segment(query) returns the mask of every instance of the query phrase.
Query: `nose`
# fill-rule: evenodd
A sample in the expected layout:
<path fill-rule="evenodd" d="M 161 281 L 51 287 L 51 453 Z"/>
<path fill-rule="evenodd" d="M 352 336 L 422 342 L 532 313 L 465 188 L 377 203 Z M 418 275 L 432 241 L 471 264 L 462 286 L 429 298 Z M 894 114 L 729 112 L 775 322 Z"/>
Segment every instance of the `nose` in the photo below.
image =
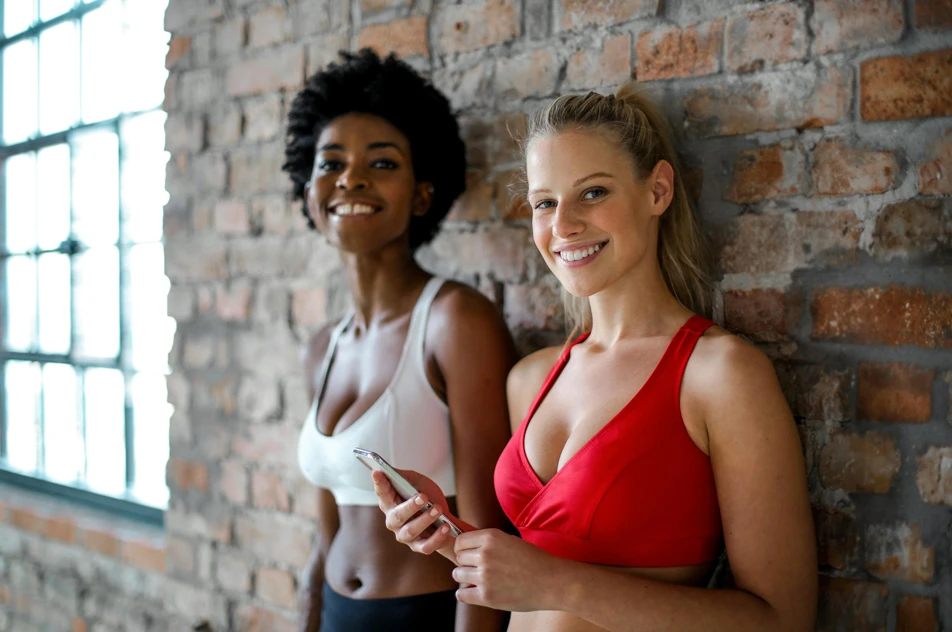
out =
<path fill-rule="evenodd" d="M 554 237 L 561 239 L 568 239 L 579 235 L 584 229 L 584 223 L 574 206 L 570 204 L 559 204 L 555 212 L 552 225 L 552 232 Z"/>
<path fill-rule="evenodd" d="M 340 189 L 347 191 L 361 190 L 367 188 L 368 182 L 365 173 L 354 165 L 351 165 L 341 173 L 335 185 Z"/>

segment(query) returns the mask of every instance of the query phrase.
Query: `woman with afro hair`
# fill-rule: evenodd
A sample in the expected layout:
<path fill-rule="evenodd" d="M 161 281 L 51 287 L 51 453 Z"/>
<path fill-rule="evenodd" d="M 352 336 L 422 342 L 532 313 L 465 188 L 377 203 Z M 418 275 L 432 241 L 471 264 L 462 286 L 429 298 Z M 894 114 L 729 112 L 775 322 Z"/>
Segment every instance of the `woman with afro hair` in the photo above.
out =
<path fill-rule="evenodd" d="M 465 521 L 487 527 L 506 524 L 493 492 L 493 466 L 510 435 L 504 382 L 517 354 L 497 307 L 472 288 L 432 276 L 415 262 L 414 250 L 431 240 L 465 184 L 465 154 L 457 123 L 446 98 L 404 62 L 365 49 L 355 54 L 342 52 L 339 61 L 312 76 L 290 106 L 285 166 L 308 221 L 339 252 L 354 308 L 343 319 L 316 332 L 304 352 L 305 381 L 311 406 L 300 433 L 297 456 L 305 476 L 317 486 L 319 533 L 301 585 L 302 629 L 308 631 L 499 630 L 503 623 L 502 612 L 457 603 L 451 563 L 439 556 L 418 556 L 396 541 L 379 518 L 378 502 L 368 470 L 352 455 L 355 447 L 373 450 L 397 467 L 425 472 L 445 489 L 453 512 Z"/>

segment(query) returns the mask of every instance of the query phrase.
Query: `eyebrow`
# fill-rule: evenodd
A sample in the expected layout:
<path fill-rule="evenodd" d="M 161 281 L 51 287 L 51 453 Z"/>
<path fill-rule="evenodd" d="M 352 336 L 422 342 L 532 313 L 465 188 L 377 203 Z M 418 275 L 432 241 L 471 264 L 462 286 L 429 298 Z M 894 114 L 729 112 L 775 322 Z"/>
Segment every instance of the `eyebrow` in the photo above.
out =
<path fill-rule="evenodd" d="M 572 185 L 573 188 L 591 179 L 602 177 L 614 178 L 615 177 L 606 172 L 596 172 L 575 181 Z M 532 195 L 536 193 L 551 193 L 549 189 L 540 188 L 529 191 L 528 195 Z"/>
<path fill-rule="evenodd" d="M 379 141 L 368 144 L 367 149 L 369 150 L 385 148 L 389 147 L 394 149 L 403 154 L 404 152 L 399 146 L 392 142 L 386 141 Z M 328 143 L 318 148 L 318 151 L 344 150 L 344 146 L 338 143 Z"/>

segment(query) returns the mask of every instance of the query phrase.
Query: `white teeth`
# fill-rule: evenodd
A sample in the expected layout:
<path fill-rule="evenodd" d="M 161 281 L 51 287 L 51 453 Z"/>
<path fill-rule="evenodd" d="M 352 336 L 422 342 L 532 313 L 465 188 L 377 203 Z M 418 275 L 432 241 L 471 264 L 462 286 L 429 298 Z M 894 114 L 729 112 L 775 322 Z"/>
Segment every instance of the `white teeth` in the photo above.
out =
<path fill-rule="evenodd" d="M 341 204 L 334 208 L 334 213 L 340 216 L 361 215 L 368 215 L 373 213 L 374 209 L 372 206 L 364 204 Z"/>
<path fill-rule="evenodd" d="M 601 245 L 596 245 L 591 247 L 575 250 L 570 250 L 562 251 L 559 253 L 562 260 L 567 261 L 577 261 L 591 256 L 600 250 Z"/>

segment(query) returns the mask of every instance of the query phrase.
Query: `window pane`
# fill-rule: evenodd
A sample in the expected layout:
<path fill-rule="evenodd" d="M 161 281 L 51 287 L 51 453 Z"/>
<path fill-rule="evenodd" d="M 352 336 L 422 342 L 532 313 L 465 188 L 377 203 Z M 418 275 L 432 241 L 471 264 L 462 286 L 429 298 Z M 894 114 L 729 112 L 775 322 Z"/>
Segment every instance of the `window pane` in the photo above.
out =
<path fill-rule="evenodd" d="M 122 373 L 116 369 L 87 369 L 84 376 L 86 435 L 86 477 L 88 486 L 97 492 L 115 495 L 121 494 L 125 491 L 124 382 Z"/>
<path fill-rule="evenodd" d="M 5 144 L 12 144 L 24 141 L 34 136 L 37 130 L 37 56 L 35 39 L 28 39 L 10 45 L 3 50 L 3 136 Z"/>
<path fill-rule="evenodd" d="M 72 138 L 72 185 L 74 224 L 73 229 L 75 238 L 89 245 L 99 245 L 116 244 L 118 237 L 118 138 L 114 132 L 97 130 L 75 134 Z"/>
<path fill-rule="evenodd" d="M 4 168 L 4 181 L 6 193 L 5 206 L 5 223 L 4 228 L 6 249 L 10 252 L 24 252 L 33 250 L 36 244 L 36 171 L 35 156 L 32 152 L 13 156 L 7 159 Z"/>
<path fill-rule="evenodd" d="M 46 148 L 37 152 L 37 208 L 39 220 L 37 224 L 38 242 L 41 249 L 56 249 L 69 236 L 70 226 L 70 158 L 69 147 L 66 143 Z"/>
<path fill-rule="evenodd" d="M 73 316 L 75 325 L 74 354 L 80 357 L 109 359 L 117 357 L 119 350 L 119 273 L 118 251 L 115 246 L 90 250 L 74 257 L 74 309 Z"/>
<path fill-rule="evenodd" d="M 15 351 L 31 351 L 35 348 L 37 335 L 36 276 L 35 260 L 31 257 L 21 256 L 13 256 L 6 259 L 4 268 L 7 294 L 5 303 L 4 318 L 6 331 L 4 344 L 7 349 Z"/>
<path fill-rule="evenodd" d="M 8 37 L 24 31 L 34 23 L 36 11 L 36 0 L 7 0 L 3 2 L 4 10 L 4 34 Z"/>
<path fill-rule="evenodd" d="M 41 134 L 48 134 L 62 131 L 75 124 L 78 118 L 79 92 L 79 51 L 78 32 L 75 22 L 70 21 L 45 30 L 40 35 L 39 42 L 40 64 L 40 112 L 39 125 Z"/>
<path fill-rule="evenodd" d="M 116 80 L 119 76 L 121 55 L 117 54 L 117 47 L 121 41 L 122 25 L 121 4 L 119 0 L 110 0 L 101 7 L 87 14 L 82 21 L 82 117 L 85 122 L 95 122 L 116 116 L 119 112 L 123 83 Z"/>
<path fill-rule="evenodd" d="M 40 0 L 40 19 L 44 21 L 49 20 L 62 14 L 73 8 L 74 0 Z"/>
<path fill-rule="evenodd" d="M 163 207 L 167 204 L 169 197 L 165 189 L 166 164 L 170 155 L 164 149 L 165 136 L 164 129 L 166 114 L 160 110 L 129 119 L 123 122 L 121 129 L 123 156 L 122 200 L 125 240 L 137 242 L 158 241 L 162 238 L 163 220 Z"/>
<path fill-rule="evenodd" d="M 136 369 L 161 371 L 167 368 L 168 356 L 175 330 L 175 321 L 167 315 L 167 299 L 170 283 L 164 272 L 164 256 L 162 243 L 136 245 L 131 248 L 127 259 L 128 273 L 128 282 L 126 298 L 130 317 L 131 339 L 131 361 Z"/>
<path fill-rule="evenodd" d="M 82 479 L 84 471 L 85 450 L 83 444 L 83 433 L 77 413 L 77 380 L 74 368 L 70 365 L 55 363 L 48 363 L 43 367 L 44 459 L 45 473 L 48 478 L 62 483 L 73 483 Z"/>
<path fill-rule="evenodd" d="M 134 461 L 136 465 L 136 479 L 134 485 L 134 493 L 141 501 L 154 506 L 165 506 L 168 501 L 168 490 L 165 477 L 165 472 L 169 454 L 169 423 L 172 407 L 167 401 L 166 376 L 160 373 L 138 373 L 132 379 L 131 391 L 134 414 Z"/>
<path fill-rule="evenodd" d="M 129 112 L 141 111 L 161 105 L 164 99 L 164 86 L 168 73 L 165 67 L 165 59 L 168 49 L 169 34 L 164 31 L 164 15 L 168 2 L 159 0 L 152 2 L 125 2 L 125 17 L 126 29 L 124 35 L 122 60 L 124 85 L 124 111 Z"/>
<path fill-rule="evenodd" d="M 42 254 L 38 259 L 39 295 L 39 351 L 46 353 L 65 354 L 69 352 L 70 342 L 70 263 L 68 254 Z"/>
<path fill-rule="evenodd" d="M 12 467 L 27 472 L 35 472 L 38 464 L 38 426 L 40 379 L 39 365 L 35 363 L 19 362 L 12 361 L 5 364 L 5 376 L 7 427 L 7 460 Z"/>

